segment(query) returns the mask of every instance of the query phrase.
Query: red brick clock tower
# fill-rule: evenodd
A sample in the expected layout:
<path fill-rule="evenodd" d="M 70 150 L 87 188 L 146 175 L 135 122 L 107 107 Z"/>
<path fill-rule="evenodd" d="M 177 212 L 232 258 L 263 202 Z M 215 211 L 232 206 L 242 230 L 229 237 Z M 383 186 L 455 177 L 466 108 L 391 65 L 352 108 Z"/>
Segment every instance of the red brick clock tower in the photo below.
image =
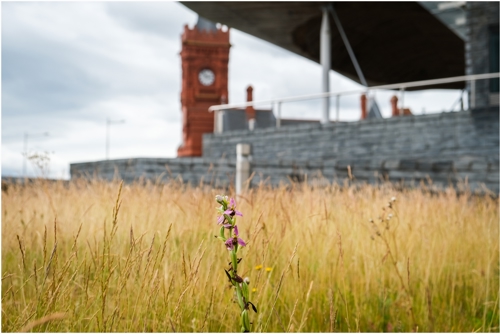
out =
<path fill-rule="evenodd" d="M 223 31 L 212 23 L 200 17 L 195 27 L 191 30 L 186 24 L 182 38 L 182 49 L 180 54 L 182 62 L 182 84 L 181 101 L 183 117 L 182 127 L 183 131 L 183 142 L 178 149 L 178 157 L 202 156 L 202 133 L 213 133 L 214 123 L 214 114 L 208 112 L 208 108 L 212 105 L 227 103 L 228 89 L 228 65 L 230 44 L 229 39 L 229 30 Z"/>

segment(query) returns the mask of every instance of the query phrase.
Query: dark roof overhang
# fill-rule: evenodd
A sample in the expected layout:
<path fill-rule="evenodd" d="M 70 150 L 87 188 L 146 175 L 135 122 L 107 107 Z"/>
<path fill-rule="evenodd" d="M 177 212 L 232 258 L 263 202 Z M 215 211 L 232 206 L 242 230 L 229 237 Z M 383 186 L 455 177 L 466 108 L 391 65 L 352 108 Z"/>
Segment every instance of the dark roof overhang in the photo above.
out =
<path fill-rule="evenodd" d="M 369 86 L 460 76 L 465 74 L 464 41 L 455 34 L 432 14 L 416 2 L 332 2 Z M 180 2 L 185 6 L 193 10 L 206 19 L 226 25 L 262 39 L 297 54 L 319 63 L 320 55 L 320 30 L 322 13 L 321 9 L 327 2 Z M 330 22 L 332 36 L 331 47 L 331 69 L 355 81 L 360 82 L 346 48 L 331 15 Z M 464 87 L 464 83 L 451 83 L 428 88 L 449 88 L 460 89 Z"/>

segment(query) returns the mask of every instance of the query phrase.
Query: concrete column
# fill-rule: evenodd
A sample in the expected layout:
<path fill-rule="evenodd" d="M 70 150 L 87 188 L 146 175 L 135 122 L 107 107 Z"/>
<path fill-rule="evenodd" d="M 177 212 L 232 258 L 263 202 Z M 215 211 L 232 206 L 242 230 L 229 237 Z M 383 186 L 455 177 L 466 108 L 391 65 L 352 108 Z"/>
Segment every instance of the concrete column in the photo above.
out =
<path fill-rule="evenodd" d="M 243 144 L 241 143 L 236 145 L 237 156 L 236 159 L 236 181 L 235 179 L 236 193 L 237 195 L 241 194 L 245 186 L 245 181 L 246 183 L 250 176 L 250 152 L 251 148 L 249 144 Z"/>
<path fill-rule="evenodd" d="M 320 35 L 320 62 L 323 68 L 322 75 L 322 92 L 326 93 L 330 91 L 329 84 L 329 74 L 331 63 L 331 33 L 329 21 L 329 13 L 328 9 L 324 6 L 323 12 L 321 28 Z M 322 105 L 322 116 L 321 123 L 324 124 L 329 123 L 329 97 L 324 97 Z"/>
<path fill-rule="evenodd" d="M 223 127 L 224 121 L 223 123 L 225 111 L 223 110 L 216 110 L 214 116 L 214 133 L 223 133 L 224 131 Z"/>

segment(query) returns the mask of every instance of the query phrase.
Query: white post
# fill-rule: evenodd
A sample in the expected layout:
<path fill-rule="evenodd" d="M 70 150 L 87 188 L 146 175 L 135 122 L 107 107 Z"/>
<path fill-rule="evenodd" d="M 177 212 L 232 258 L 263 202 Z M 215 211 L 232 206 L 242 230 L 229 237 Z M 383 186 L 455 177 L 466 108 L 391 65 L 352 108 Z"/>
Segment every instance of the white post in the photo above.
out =
<path fill-rule="evenodd" d="M 248 121 L 248 127 L 250 131 L 253 131 L 255 128 L 255 122 L 256 122 L 254 118 L 250 119 Z"/>
<path fill-rule="evenodd" d="M 320 35 L 320 62 L 322 66 L 322 92 L 325 93 L 329 92 L 329 73 L 331 65 L 331 33 L 329 21 L 329 11 L 325 6 L 322 10 L 323 12 Z M 322 116 L 321 123 L 324 124 L 329 123 L 329 97 L 324 97 L 322 104 Z"/>
<path fill-rule="evenodd" d="M 239 195 L 241 194 L 244 187 L 245 182 L 249 179 L 250 175 L 250 144 L 243 144 L 241 143 L 236 145 L 237 156 L 236 159 L 236 178 L 235 182 L 236 188 L 236 194 Z"/>

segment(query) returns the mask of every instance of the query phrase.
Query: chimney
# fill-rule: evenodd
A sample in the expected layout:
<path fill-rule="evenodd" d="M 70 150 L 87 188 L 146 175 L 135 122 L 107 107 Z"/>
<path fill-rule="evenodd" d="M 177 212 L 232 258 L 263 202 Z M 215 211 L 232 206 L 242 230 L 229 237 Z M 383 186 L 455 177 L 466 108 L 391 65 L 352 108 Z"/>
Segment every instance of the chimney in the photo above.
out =
<path fill-rule="evenodd" d="M 222 104 L 226 104 L 227 102 L 227 98 L 225 94 L 224 93 L 221 95 L 220 102 Z"/>
<path fill-rule="evenodd" d="M 366 94 L 362 94 L 361 97 L 361 118 L 362 120 L 367 118 L 367 98 Z"/>
<path fill-rule="evenodd" d="M 399 110 L 397 105 L 398 103 L 398 99 L 396 95 L 395 95 L 393 96 L 392 96 L 391 100 L 390 100 L 392 112 L 392 117 L 397 116 L 399 116 Z"/>
<path fill-rule="evenodd" d="M 253 106 L 247 106 L 245 110 L 247 120 L 255 119 L 255 110 Z M 250 84 L 247 88 L 247 102 L 252 102 L 253 100 L 253 88 Z"/>

